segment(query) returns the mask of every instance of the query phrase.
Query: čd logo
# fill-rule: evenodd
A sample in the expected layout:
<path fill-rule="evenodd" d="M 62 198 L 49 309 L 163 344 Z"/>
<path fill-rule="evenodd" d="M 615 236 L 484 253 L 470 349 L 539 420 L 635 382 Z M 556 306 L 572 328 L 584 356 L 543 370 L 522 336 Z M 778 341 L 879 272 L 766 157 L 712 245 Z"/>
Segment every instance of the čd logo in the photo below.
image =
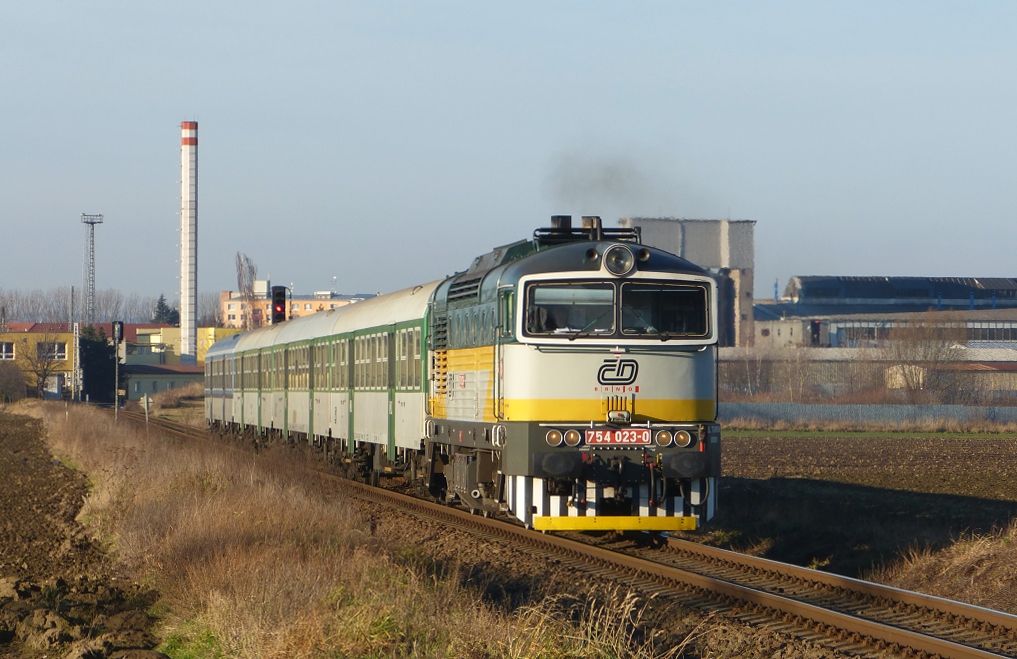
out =
<path fill-rule="evenodd" d="M 629 359 L 609 359 L 604 361 L 598 372 L 597 378 L 599 383 L 605 385 L 626 385 L 633 384 L 637 378 L 638 370 L 638 364 L 635 360 Z"/>

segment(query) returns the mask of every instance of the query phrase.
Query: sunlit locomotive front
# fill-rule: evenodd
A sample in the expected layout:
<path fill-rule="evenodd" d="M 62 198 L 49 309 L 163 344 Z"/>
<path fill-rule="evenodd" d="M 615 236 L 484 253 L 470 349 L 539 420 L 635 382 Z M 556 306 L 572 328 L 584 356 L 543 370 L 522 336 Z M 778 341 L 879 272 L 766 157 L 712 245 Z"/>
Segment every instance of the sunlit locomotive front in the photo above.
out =
<path fill-rule="evenodd" d="M 210 348 L 206 357 L 206 414 L 210 426 L 263 440 L 274 437 L 310 443 L 347 475 L 359 479 L 419 485 L 435 497 L 489 514 L 507 514 L 539 530 L 690 530 L 714 515 L 720 464 L 720 435 L 716 420 L 717 311 L 715 282 L 704 270 L 672 254 L 640 244 L 638 229 L 603 229 L 598 218 L 583 218 L 583 228 L 572 228 L 569 216 L 556 216 L 551 227 L 535 231 L 533 238 L 497 248 L 452 277 L 226 338 Z"/>
<path fill-rule="evenodd" d="M 535 231 L 534 239 L 505 246 L 475 260 L 471 268 L 444 281 L 434 292 L 428 318 L 431 364 L 426 415 L 426 472 L 431 494 L 460 502 L 472 509 L 491 512 L 506 511 L 527 526 L 540 530 L 689 530 L 714 516 L 720 467 L 720 432 L 716 421 L 717 287 L 706 271 L 675 255 L 641 244 L 637 230 L 601 228 L 599 218 L 583 218 L 583 228 L 573 228 L 567 215 L 555 217 L 551 228 Z"/>

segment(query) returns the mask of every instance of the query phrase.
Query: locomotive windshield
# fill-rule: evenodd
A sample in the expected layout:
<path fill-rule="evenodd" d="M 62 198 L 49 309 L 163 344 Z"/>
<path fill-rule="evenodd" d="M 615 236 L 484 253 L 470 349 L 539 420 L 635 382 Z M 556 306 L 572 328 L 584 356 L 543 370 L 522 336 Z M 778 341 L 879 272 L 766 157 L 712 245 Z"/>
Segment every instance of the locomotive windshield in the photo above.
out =
<path fill-rule="evenodd" d="M 615 289 L 611 283 L 549 283 L 530 286 L 527 295 L 526 332 L 532 335 L 562 335 L 577 336 L 584 333 L 597 334 L 612 334 L 614 330 Z"/>
<path fill-rule="evenodd" d="M 672 337 L 702 337 L 708 334 L 707 311 L 707 296 L 705 287 L 673 284 L 624 282 L 621 289 L 622 322 L 621 331 L 624 336 L 655 336 L 665 339 Z"/>
<path fill-rule="evenodd" d="M 697 284 L 641 281 L 609 282 L 576 282 L 535 282 L 527 287 L 524 331 L 525 335 L 567 338 L 573 340 L 587 337 L 652 338 L 661 340 L 706 338 L 709 334 L 707 286 Z"/>

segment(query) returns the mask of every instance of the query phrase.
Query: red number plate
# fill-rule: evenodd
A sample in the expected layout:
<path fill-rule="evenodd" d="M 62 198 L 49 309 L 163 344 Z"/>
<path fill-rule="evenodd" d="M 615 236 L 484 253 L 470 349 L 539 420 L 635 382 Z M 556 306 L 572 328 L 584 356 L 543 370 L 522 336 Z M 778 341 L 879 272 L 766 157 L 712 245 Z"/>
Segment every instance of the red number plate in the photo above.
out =
<path fill-rule="evenodd" d="M 649 445 L 651 441 L 651 432 L 649 428 L 627 428 L 625 429 L 586 429 L 585 434 L 585 441 L 587 445 L 595 446 L 602 445 Z"/>

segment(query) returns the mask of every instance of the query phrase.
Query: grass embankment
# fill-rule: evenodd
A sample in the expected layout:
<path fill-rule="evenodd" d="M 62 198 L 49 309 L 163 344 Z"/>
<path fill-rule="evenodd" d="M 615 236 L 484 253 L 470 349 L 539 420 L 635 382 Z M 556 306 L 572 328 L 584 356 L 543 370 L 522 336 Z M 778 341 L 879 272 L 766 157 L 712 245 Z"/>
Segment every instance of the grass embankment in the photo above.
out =
<path fill-rule="evenodd" d="M 396 525 L 383 525 L 374 536 L 364 514 L 315 490 L 291 459 L 229 451 L 220 445 L 151 438 L 123 421 L 115 426 L 107 413 L 80 407 L 45 407 L 52 450 L 87 473 L 93 487 L 81 518 L 134 574 L 162 593 L 158 607 L 164 651 L 175 657 L 413 656 L 648 656 L 680 655 L 682 643 L 674 644 L 674 628 L 668 629 L 668 647 L 641 622 L 647 604 L 625 593 L 608 593 L 602 598 L 542 594 L 515 608 L 484 597 L 486 583 L 468 583 L 468 569 L 431 562 Z"/>
<path fill-rule="evenodd" d="M 937 551 L 926 548 L 912 550 L 899 562 L 876 571 L 871 575 L 872 579 L 911 590 L 953 598 L 962 592 L 964 601 L 999 610 L 1017 612 L 1017 596 L 1013 585 L 1017 582 L 1017 523 L 1011 523 L 1007 528 L 985 534 L 972 534 L 961 538 L 948 547 Z"/>
<path fill-rule="evenodd" d="M 155 394 L 151 398 L 151 404 L 150 413 L 174 421 L 198 427 L 205 427 L 204 410 L 204 385 L 200 381 L 185 386 L 168 390 Z"/>

